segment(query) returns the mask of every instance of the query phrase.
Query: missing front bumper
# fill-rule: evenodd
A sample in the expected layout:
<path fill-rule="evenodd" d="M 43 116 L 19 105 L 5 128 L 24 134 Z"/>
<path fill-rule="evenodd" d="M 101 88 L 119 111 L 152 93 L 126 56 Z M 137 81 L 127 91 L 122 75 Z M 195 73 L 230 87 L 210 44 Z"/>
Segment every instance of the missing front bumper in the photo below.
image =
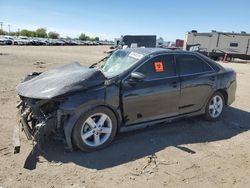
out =
<path fill-rule="evenodd" d="M 13 140 L 14 154 L 20 153 L 21 144 L 20 143 L 20 130 L 21 122 L 20 120 L 21 112 L 22 111 L 18 110 L 17 117 L 16 116 L 17 122 L 16 120 L 17 124 L 14 126 L 13 135 Z"/>
<path fill-rule="evenodd" d="M 17 122 L 16 120 L 17 124 L 14 126 L 13 135 L 13 140 L 14 154 L 19 153 L 20 153 L 21 144 L 20 139 L 20 131 L 22 130 L 24 131 L 26 136 L 28 140 L 32 140 L 32 136 L 31 129 L 28 124 L 26 120 L 27 119 L 23 117 L 24 115 L 25 114 L 21 114 L 21 109 L 19 109 L 17 113 L 17 118 L 16 116 Z"/>
<path fill-rule="evenodd" d="M 13 136 L 13 140 L 14 154 L 20 153 L 21 144 L 20 143 L 20 124 L 17 124 L 14 128 Z"/>

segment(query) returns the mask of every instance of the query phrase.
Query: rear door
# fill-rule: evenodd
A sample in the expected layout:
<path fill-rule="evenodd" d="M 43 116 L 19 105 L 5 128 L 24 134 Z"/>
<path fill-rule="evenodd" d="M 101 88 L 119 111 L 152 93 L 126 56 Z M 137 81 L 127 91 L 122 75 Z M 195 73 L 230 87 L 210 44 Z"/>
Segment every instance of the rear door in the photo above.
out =
<path fill-rule="evenodd" d="M 132 72 L 138 72 L 144 75 L 145 77 L 143 81 L 132 84 L 129 83 L 129 77 L 122 82 L 122 95 L 123 109 L 124 117 L 126 121 L 126 125 L 149 121 L 176 115 L 178 114 L 178 106 L 180 91 L 180 85 L 179 78 L 176 73 L 176 67 L 174 59 L 174 55 L 161 55 L 148 60 L 139 67 Z"/>
<path fill-rule="evenodd" d="M 209 64 L 208 64 L 202 59 L 195 55 L 189 54 L 179 54 L 175 56 L 181 83 L 180 90 L 180 95 L 179 110 L 179 114 L 183 114 L 200 110 L 205 104 L 207 100 L 212 94 L 216 85 L 216 73 Z"/>

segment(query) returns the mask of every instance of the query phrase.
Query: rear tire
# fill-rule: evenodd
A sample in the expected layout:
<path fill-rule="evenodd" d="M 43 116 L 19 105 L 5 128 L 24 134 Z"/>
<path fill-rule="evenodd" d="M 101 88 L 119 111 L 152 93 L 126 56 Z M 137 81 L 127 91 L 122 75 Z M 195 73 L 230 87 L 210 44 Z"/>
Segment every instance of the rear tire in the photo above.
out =
<path fill-rule="evenodd" d="M 80 150 L 85 151 L 93 151 L 101 149 L 105 147 L 111 143 L 114 138 L 116 134 L 117 128 L 117 120 L 115 115 L 112 111 L 105 107 L 97 107 L 95 108 L 90 110 L 81 115 L 76 124 L 73 130 L 73 132 L 72 136 L 73 142 Z"/>
<path fill-rule="evenodd" d="M 209 100 L 206 106 L 206 111 L 205 118 L 210 121 L 215 121 L 219 119 L 220 119 L 221 116 L 224 108 L 225 102 L 223 95 L 219 92 L 215 92 Z"/>

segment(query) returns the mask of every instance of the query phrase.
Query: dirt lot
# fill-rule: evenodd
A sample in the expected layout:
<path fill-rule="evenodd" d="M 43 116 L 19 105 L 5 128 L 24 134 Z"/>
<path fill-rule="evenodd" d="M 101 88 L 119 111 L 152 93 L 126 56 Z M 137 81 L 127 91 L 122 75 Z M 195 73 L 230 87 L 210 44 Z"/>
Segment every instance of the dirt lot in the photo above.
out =
<path fill-rule="evenodd" d="M 250 136 L 250 65 L 230 63 L 222 65 L 233 68 L 237 71 L 238 83 L 236 100 L 231 107 L 226 109 L 222 120 L 212 123 L 206 121 L 199 117 L 180 121 L 123 134 L 116 139 L 110 147 L 93 153 L 84 153 L 77 151 L 70 153 L 64 151 L 62 142 L 57 141 L 48 142 L 46 151 L 39 156 L 31 153 L 33 147 L 22 134 L 22 144 L 21 153 L 17 155 L 12 154 L 12 129 L 16 122 L 15 118 L 16 112 L 15 106 L 16 100 L 15 88 L 22 76 L 33 71 L 43 71 L 49 68 L 77 60 L 82 64 L 89 65 L 104 56 L 103 52 L 109 47 L 36 47 L 0 46 L 0 155 L 0 187 L 104 187 L 202 187 L 250 187 L 250 148 L 249 144 Z"/>

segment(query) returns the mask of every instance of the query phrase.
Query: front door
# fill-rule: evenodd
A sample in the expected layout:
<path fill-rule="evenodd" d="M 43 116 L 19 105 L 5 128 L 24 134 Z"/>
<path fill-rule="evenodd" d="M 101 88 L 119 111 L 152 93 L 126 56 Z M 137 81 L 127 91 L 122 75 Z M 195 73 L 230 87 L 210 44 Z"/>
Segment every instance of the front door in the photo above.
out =
<path fill-rule="evenodd" d="M 130 83 L 129 81 L 129 77 L 122 82 L 122 94 L 123 112 L 126 123 L 126 125 L 130 125 L 143 122 L 164 118 L 166 117 L 178 115 L 178 105 L 180 94 L 180 85 L 179 78 L 176 73 L 176 68 L 174 59 L 174 55 L 161 55 L 153 58 L 147 61 L 134 70 L 133 72 L 137 72 L 142 74 L 146 77 L 141 81 Z"/>

